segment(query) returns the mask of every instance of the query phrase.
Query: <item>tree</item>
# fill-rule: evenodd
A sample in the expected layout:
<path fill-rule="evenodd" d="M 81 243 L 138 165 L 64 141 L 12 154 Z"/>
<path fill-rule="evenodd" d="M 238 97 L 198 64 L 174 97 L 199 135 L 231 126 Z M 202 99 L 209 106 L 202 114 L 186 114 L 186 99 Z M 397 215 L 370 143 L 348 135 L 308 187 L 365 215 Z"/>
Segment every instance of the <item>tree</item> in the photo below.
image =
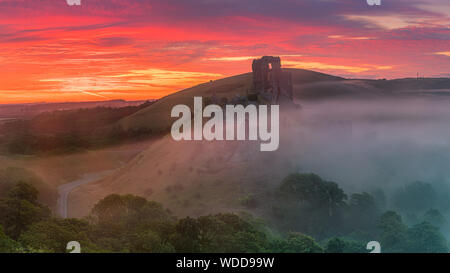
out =
<path fill-rule="evenodd" d="M 20 236 L 19 241 L 25 246 L 32 249 L 42 249 L 46 252 L 65 253 L 66 249 L 67 243 L 71 241 L 79 241 L 83 248 L 82 251 L 87 252 L 95 248 L 88 238 L 89 229 L 90 229 L 88 222 L 76 219 L 61 219 L 53 218 L 33 224 L 29 229 Z"/>
<path fill-rule="evenodd" d="M 14 167 L 8 167 L 0 170 L 0 197 L 7 197 L 10 190 L 14 187 L 19 183 L 26 183 L 33 186 L 39 191 L 38 198 L 39 202 L 41 202 L 50 206 L 54 205 L 56 203 L 57 195 L 56 190 L 52 188 L 35 174 L 27 169 Z"/>
<path fill-rule="evenodd" d="M 101 247 L 116 252 L 149 252 L 152 248 L 148 245 L 143 245 L 142 238 L 148 237 L 157 240 L 153 235 L 156 235 L 161 241 L 160 248 L 170 251 L 171 247 L 168 243 L 170 237 L 174 229 L 173 223 L 174 217 L 157 202 L 149 201 L 144 198 L 132 195 L 122 195 L 112 194 L 99 201 L 92 210 L 90 218 L 93 225 L 91 234 L 92 240 Z M 158 248 L 153 245 L 153 249 Z M 152 234 L 148 233 L 152 230 Z"/>
<path fill-rule="evenodd" d="M 20 244 L 10 238 L 4 233 L 3 228 L 0 224 L 0 253 L 11 253 L 20 252 L 21 249 Z"/>
<path fill-rule="evenodd" d="M 175 248 L 168 242 L 164 241 L 157 233 L 151 230 L 147 230 L 139 233 L 135 233 L 128 237 L 127 243 L 129 251 L 137 253 L 171 253 L 175 252 Z"/>
<path fill-rule="evenodd" d="M 323 181 L 317 174 L 302 174 L 296 173 L 288 176 L 283 180 L 279 189 L 282 194 L 297 201 L 301 204 L 306 204 L 315 208 L 325 208 L 328 210 L 329 216 L 332 216 L 334 210 L 339 207 L 343 206 L 347 197 L 343 190 L 334 182 Z"/>
<path fill-rule="evenodd" d="M 9 198 L 14 199 L 24 200 L 27 201 L 32 204 L 37 204 L 38 195 L 38 191 L 36 188 L 29 184 L 24 182 L 19 182 L 9 191 L 8 196 Z"/>
<path fill-rule="evenodd" d="M 313 238 L 303 234 L 293 232 L 295 233 L 289 233 L 287 238 L 285 240 L 281 240 L 275 241 L 273 246 L 272 251 L 278 253 L 322 253 L 323 251 L 322 247 L 316 243 Z"/>
<path fill-rule="evenodd" d="M 145 219 L 154 222 L 171 220 L 171 216 L 169 212 L 163 209 L 162 205 L 156 202 L 146 200 L 145 198 L 132 195 L 122 195 L 112 194 L 99 201 L 94 207 L 91 214 L 97 221 L 105 223 L 113 223 L 117 224 L 122 223 L 128 226 L 134 226 L 138 222 L 142 223 Z"/>
<path fill-rule="evenodd" d="M 14 239 L 18 239 L 21 234 L 32 224 L 47 218 L 52 214 L 48 207 L 42 205 L 37 202 L 37 190 L 31 185 L 24 183 L 19 183 L 9 191 L 8 195 L 9 197 L 4 199 L 0 199 L 0 223 L 4 228 L 7 235 Z"/>
<path fill-rule="evenodd" d="M 171 238 L 172 243 L 175 247 L 177 253 L 193 253 L 202 251 L 199 243 L 200 237 L 200 228 L 196 219 L 188 217 L 178 221 L 175 227 L 175 231 Z"/>
<path fill-rule="evenodd" d="M 356 193 L 351 195 L 349 202 L 349 206 L 350 218 L 347 222 L 351 224 L 352 229 L 356 229 L 371 230 L 376 227 L 376 220 L 378 216 L 378 209 L 374 198 L 369 194 L 364 192 L 362 193 Z"/>
<path fill-rule="evenodd" d="M 358 241 L 346 239 L 342 238 L 334 237 L 327 242 L 325 250 L 326 253 L 367 253 L 366 246 L 364 243 Z"/>
<path fill-rule="evenodd" d="M 407 252 L 416 253 L 448 253 L 448 243 L 443 235 L 440 233 L 438 228 L 434 226 L 427 222 L 423 222 L 412 227 L 408 229 L 407 233 L 408 241 L 408 246 L 406 250 Z"/>
<path fill-rule="evenodd" d="M 346 246 L 346 242 L 340 238 L 334 237 L 328 241 L 326 245 L 325 252 L 328 253 L 345 253 Z"/>
<path fill-rule="evenodd" d="M 423 219 L 424 221 L 428 222 L 434 226 L 438 227 L 436 228 L 441 228 L 447 225 L 447 222 L 445 218 L 440 212 L 439 210 L 435 209 L 430 209 L 424 214 Z"/>
<path fill-rule="evenodd" d="M 381 231 L 381 238 L 380 242 L 386 252 L 402 252 L 407 242 L 407 238 L 406 234 L 407 226 L 403 222 L 400 215 L 393 211 L 387 211 L 380 217 L 378 222 L 378 226 Z"/>
<path fill-rule="evenodd" d="M 369 194 L 365 192 L 364 192 L 359 194 L 359 193 L 352 194 L 349 203 L 350 206 L 354 207 L 367 212 L 368 211 L 374 211 L 377 209 L 374 198 Z"/>
<path fill-rule="evenodd" d="M 315 174 L 302 174 L 296 173 L 288 176 L 283 180 L 275 195 L 277 203 L 274 206 L 275 217 L 282 218 L 280 228 L 286 230 L 294 230 L 309 234 L 320 236 L 322 237 L 330 235 L 331 229 L 335 232 L 342 224 L 342 217 L 341 212 L 346 206 L 345 201 L 347 197 L 342 189 L 334 182 L 325 181 Z"/>
<path fill-rule="evenodd" d="M 180 219 L 175 227 L 175 231 L 170 242 L 175 246 L 177 252 L 208 252 L 231 253 L 244 253 L 248 252 L 252 253 L 265 251 L 268 246 L 268 239 L 265 233 L 259 230 L 253 225 L 234 214 L 227 213 L 222 214 L 203 216 L 196 219 L 189 218 Z"/>

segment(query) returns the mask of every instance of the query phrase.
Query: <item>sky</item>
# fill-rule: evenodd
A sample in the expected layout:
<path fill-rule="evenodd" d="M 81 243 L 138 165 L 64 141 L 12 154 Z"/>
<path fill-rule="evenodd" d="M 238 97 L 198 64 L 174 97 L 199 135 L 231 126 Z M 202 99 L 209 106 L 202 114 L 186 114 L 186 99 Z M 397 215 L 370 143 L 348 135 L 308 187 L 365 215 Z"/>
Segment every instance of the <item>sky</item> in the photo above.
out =
<path fill-rule="evenodd" d="M 81 6 L 69 6 L 65 0 L 0 0 L 0 103 L 18 103 L 122 99 L 131 100 L 154 99 L 200 83 L 251 71 L 252 59 L 267 55 L 281 56 L 283 67 L 308 69 L 351 78 L 397 78 L 422 76 L 427 77 L 450 77 L 450 0 L 381 0 L 381 6 L 369 6 L 365 0 L 81 0 Z"/>

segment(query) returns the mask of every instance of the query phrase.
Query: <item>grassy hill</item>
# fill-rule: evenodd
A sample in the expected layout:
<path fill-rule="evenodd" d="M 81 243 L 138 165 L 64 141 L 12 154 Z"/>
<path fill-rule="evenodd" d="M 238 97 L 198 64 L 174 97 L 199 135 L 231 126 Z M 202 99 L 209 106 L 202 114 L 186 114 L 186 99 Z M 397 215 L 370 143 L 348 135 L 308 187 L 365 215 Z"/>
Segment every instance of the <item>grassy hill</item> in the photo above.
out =
<path fill-rule="evenodd" d="M 387 80 L 347 79 L 308 70 L 287 68 L 283 70 L 291 72 L 294 89 L 294 99 L 302 101 L 312 101 L 343 98 L 389 98 L 413 95 L 413 96 L 448 95 L 450 91 L 450 78 L 414 78 Z M 166 96 L 150 106 L 120 120 L 119 124 L 124 130 L 135 129 L 148 129 L 155 133 L 168 131 L 174 119 L 170 118 L 170 112 L 173 106 L 181 103 L 192 107 L 194 96 L 211 97 L 215 91 L 218 100 L 225 98 L 229 100 L 239 95 L 244 96 L 251 87 L 252 83 L 252 73 L 246 73 L 197 85 Z"/>
<path fill-rule="evenodd" d="M 175 142 L 169 135 L 152 143 L 137 156 L 113 174 L 93 184 L 84 185 L 72 192 L 69 201 L 69 216 L 74 217 L 85 215 L 98 200 L 112 193 L 126 193 L 139 194 L 149 199 L 161 202 L 178 216 L 198 216 L 212 213 L 245 210 L 244 201 L 256 195 L 261 195 L 279 183 L 286 174 L 295 169 L 294 165 L 286 161 L 287 146 L 274 153 L 259 153 L 259 143 L 253 142 Z"/>
<path fill-rule="evenodd" d="M 204 98 L 211 97 L 214 91 L 219 99 L 225 98 L 229 100 L 239 95 L 243 96 L 251 88 L 252 82 L 252 73 L 246 73 L 239 75 L 230 77 L 197 85 L 193 87 L 185 89 L 162 98 L 152 105 L 125 118 L 120 121 L 120 125 L 126 130 L 140 128 L 147 128 L 155 132 L 165 131 L 169 129 L 174 120 L 170 118 L 170 112 L 173 106 L 180 104 L 184 104 L 192 107 L 194 96 L 201 96 Z M 346 79 L 317 72 L 299 69 L 285 69 L 292 73 L 292 79 L 296 94 L 301 91 L 301 86 L 321 82 L 328 82 L 336 84 L 336 82 L 344 81 Z"/>

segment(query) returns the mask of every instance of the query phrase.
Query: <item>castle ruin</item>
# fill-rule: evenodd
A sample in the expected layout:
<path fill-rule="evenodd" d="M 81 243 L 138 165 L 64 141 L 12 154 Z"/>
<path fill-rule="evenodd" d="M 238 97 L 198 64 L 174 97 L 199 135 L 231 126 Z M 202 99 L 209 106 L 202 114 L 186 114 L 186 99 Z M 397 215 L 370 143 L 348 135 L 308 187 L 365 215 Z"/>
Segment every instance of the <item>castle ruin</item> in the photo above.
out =
<path fill-rule="evenodd" d="M 263 56 L 262 58 L 253 60 L 252 66 L 253 76 L 253 92 L 258 94 L 259 99 L 268 103 L 275 104 L 285 101 L 293 101 L 293 89 L 291 73 L 286 71 L 283 71 L 281 67 L 281 61 L 279 57 L 267 56 Z"/>

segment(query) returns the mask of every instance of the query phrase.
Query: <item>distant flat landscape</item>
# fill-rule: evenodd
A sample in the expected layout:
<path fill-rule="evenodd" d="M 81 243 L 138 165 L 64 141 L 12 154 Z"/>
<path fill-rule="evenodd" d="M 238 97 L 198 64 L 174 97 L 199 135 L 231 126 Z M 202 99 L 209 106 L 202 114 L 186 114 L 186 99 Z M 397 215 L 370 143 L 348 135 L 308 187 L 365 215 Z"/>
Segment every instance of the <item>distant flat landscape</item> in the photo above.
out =
<path fill-rule="evenodd" d="M 8 104 L 0 104 L 0 122 L 5 121 L 5 119 L 24 118 L 30 118 L 39 114 L 46 112 L 58 111 L 62 110 L 85 109 L 99 107 L 109 107 L 114 108 L 130 106 L 136 106 L 141 104 L 147 101 L 152 101 L 151 99 L 149 100 L 130 101 L 122 100 L 92 101 L 84 102 L 71 102 L 49 103 L 44 102 L 40 103 L 30 103 Z"/>

